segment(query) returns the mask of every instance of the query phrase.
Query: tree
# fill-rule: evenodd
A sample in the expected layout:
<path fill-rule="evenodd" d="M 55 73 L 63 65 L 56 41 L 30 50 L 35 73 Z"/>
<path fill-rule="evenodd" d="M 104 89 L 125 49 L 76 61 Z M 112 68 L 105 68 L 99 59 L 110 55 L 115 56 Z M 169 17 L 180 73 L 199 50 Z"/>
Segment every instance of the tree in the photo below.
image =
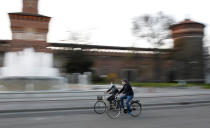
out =
<path fill-rule="evenodd" d="M 92 60 L 87 54 L 86 55 L 84 51 L 80 50 L 78 51 L 71 51 L 69 58 L 66 64 L 66 71 L 69 73 L 81 73 L 91 71 L 91 66 L 92 68 L 93 62 Z"/>
<path fill-rule="evenodd" d="M 132 28 L 134 36 L 141 38 L 144 38 L 150 43 L 155 47 L 153 48 L 158 48 L 164 44 L 163 40 L 171 38 L 171 33 L 169 27 L 174 23 L 174 19 L 171 17 L 166 15 L 161 12 L 160 12 L 153 16 L 151 15 L 147 15 L 136 17 L 133 22 L 133 28 Z"/>
<path fill-rule="evenodd" d="M 171 38 L 171 32 L 169 28 L 174 22 L 174 19 L 170 16 L 166 15 L 161 12 L 158 13 L 154 15 L 147 15 L 136 17 L 133 21 L 133 26 L 132 30 L 135 37 L 146 39 L 154 48 L 154 60 L 156 64 L 155 65 L 155 77 L 156 81 L 160 81 L 160 76 L 161 72 L 160 65 L 161 65 L 160 58 L 160 52 L 159 48 L 165 44 L 164 41 L 167 39 Z"/>

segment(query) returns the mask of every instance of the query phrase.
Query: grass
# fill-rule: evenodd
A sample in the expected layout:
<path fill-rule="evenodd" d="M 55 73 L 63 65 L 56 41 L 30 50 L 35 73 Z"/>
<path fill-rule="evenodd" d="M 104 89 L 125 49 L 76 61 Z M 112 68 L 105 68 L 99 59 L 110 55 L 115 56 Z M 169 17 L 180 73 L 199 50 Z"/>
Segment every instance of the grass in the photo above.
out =
<path fill-rule="evenodd" d="M 131 85 L 137 87 L 173 87 L 177 86 L 177 83 L 139 83 L 131 82 Z"/>
<path fill-rule="evenodd" d="M 200 86 L 206 89 L 210 89 L 210 84 L 196 83 L 188 83 L 184 85 L 180 85 L 177 83 L 139 83 L 131 82 L 131 85 L 137 87 L 187 87 Z"/>
<path fill-rule="evenodd" d="M 191 87 L 198 86 L 202 87 L 206 89 L 210 89 L 210 84 L 198 83 L 188 83 L 185 85 L 180 85 L 177 83 L 143 83 L 131 82 L 131 85 L 137 87 Z M 96 82 L 92 84 L 95 84 L 99 85 L 102 84 L 100 85 L 109 84 L 111 83 L 107 82 L 100 82 L 96 83 Z M 119 84 L 121 83 L 116 83 Z"/>
<path fill-rule="evenodd" d="M 206 89 L 210 89 L 210 84 L 205 84 L 204 87 Z"/>

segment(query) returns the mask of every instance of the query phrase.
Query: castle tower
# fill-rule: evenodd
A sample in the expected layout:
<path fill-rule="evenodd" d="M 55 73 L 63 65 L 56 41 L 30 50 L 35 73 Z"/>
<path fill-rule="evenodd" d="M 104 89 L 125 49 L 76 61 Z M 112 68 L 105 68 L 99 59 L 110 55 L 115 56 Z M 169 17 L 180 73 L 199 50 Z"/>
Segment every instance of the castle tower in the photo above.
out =
<path fill-rule="evenodd" d="M 172 35 L 174 42 L 174 60 L 175 75 L 177 80 L 188 80 L 192 82 L 203 82 L 204 78 L 204 71 L 203 52 L 203 45 L 204 29 L 205 25 L 197 22 L 195 22 L 189 19 L 187 19 L 182 22 L 174 25 L 169 28 L 172 30 Z"/>
<path fill-rule="evenodd" d="M 23 0 L 23 12 L 26 13 L 38 14 L 38 0 Z"/>
<path fill-rule="evenodd" d="M 22 50 L 22 48 L 29 47 L 34 47 L 36 51 L 37 50 L 44 49 L 47 45 L 47 36 L 49 28 L 50 17 L 38 14 L 38 0 L 23 0 L 23 8 L 22 12 L 9 13 L 9 16 L 11 24 L 12 36 L 13 43 L 12 44 L 14 48 Z"/>

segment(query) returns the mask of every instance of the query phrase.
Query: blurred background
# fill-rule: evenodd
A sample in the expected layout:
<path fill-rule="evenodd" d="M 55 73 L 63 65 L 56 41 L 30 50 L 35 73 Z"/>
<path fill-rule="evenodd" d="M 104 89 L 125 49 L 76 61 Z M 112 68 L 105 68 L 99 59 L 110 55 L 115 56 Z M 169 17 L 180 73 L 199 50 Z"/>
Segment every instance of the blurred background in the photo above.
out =
<path fill-rule="evenodd" d="M 37 90 L 60 89 L 75 84 L 83 85 L 103 83 L 108 83 L 113 80 L 117 82 L 121 79 L 126 79 L 131 82 L 138 83 L 146 82 L 165 83 L 201 83 L 210 84 L 209 47 L 209 26 L 210 18 L 206 17 L 208 8 L 207 1 L 203 0 L 199 1 L 182 0 L 173 1 L 161 0 L 157 1 L 153 0 L 141 1 L 135 0 L 131 1 L 127 0 L 122 1 L 118 0 L 113 1 L 109 0 L 104 1 L 92 0 L 79 0 L 75 1 L 67 0 L 58 1 L 54 0 L 2 0 L 0 6 L 0 13 L 1 17 L 0 26 L 0 83 L 2 90 Z"/>

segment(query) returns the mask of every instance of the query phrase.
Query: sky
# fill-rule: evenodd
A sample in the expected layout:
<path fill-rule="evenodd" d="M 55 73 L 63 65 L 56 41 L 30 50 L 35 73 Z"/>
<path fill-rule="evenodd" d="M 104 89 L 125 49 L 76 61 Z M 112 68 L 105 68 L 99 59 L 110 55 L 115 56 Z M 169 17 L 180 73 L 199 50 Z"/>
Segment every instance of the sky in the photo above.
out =
<path fill-rule="evenodd" d="M 209 0 L 39 0 L 39 14 L 40 14 L 52 17 L 49 28 L 48 38 L 48 42 L 73 42 L 69 38 L 70 32 L 81 32 L 83 36 L 88 36 L 89 38 L 87 44 L 100 45 L 123 46 L 150 47 L 152 46 L 144 40 L 138 39 L 132 35 L 132 21 L 135 17 L 140 16 L 147 14 L 154 14 L 160 12 L 160 11 L 175 18 L 177 22 L 183 21 L 185 18 L 189 18 L 195 21 L 206 24 L 205 33 L 207 39 L 210 32 L 209 29 L 210 18 L 209 14 L 210 10 L 209 8 L 210 2 Z M 8 12 L 22 12 L 22 0 L 0 0 L 0 39 L 11 39 L 11 33 Z M 164 47 L 168 48 L 173 46 L 171 41 Z"/>

